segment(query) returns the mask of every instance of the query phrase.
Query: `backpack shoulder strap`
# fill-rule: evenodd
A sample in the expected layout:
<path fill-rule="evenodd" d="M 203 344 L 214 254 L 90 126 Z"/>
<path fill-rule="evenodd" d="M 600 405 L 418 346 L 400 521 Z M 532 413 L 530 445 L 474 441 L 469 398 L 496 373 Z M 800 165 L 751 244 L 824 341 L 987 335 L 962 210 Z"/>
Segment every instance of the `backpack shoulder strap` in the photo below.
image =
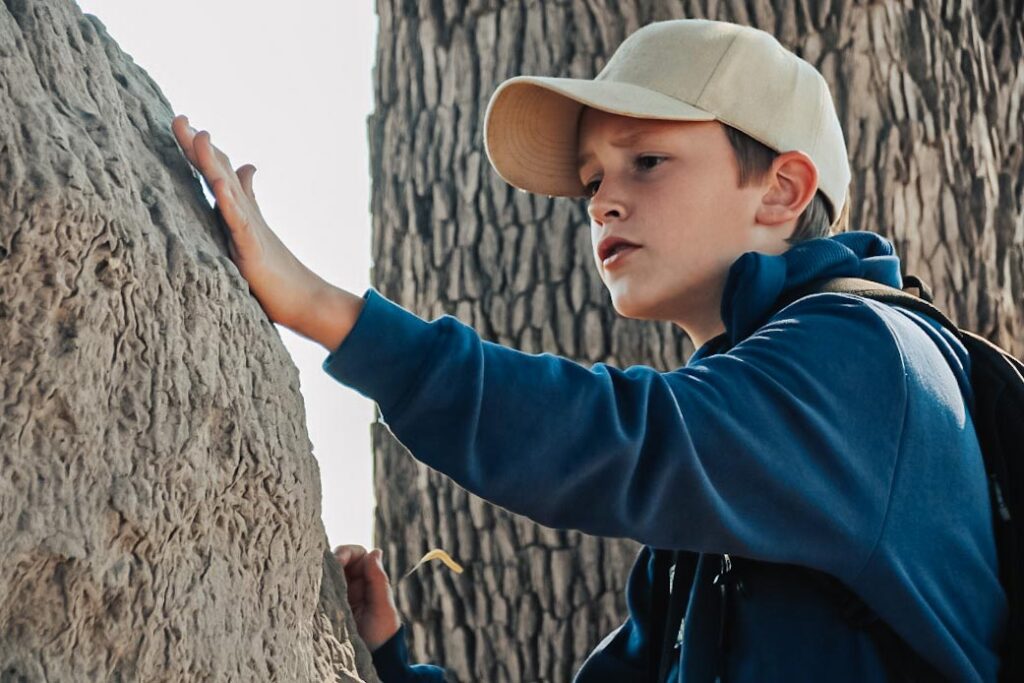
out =
<path fill-rule="evenodd" d="M 842 293 L 856 295 L 882 302 L 907 308 L 931 317 L 940 323 L 958 338 L 962 340 L 963 332 L 939 309 L 931 303 L 931 292 L 920 280 L 912 276 L 906 276 L 905 281 L 918 288 L 923 296 L 916 296 L 906 291 L 861 278 L 836 278 L 816 280 L 788 292 L 776 302 L 776 311 L 807 295 L 818 293 Z"/>
<path fill-rule="evenodd" d="M 660 647 L 660 659 L 655 680 L 659 683 L 666 681 L 671 667 L 680 658 L 677 651 L 678 639 L 683 619 L 689 600 L 689 591 L 695 575 L 698 554 L 686 551 L 673 551 L 672 556 L 673 563 L 670 582 L 671 588 L 666 616 L 662 630 L 662 637 Z"/>

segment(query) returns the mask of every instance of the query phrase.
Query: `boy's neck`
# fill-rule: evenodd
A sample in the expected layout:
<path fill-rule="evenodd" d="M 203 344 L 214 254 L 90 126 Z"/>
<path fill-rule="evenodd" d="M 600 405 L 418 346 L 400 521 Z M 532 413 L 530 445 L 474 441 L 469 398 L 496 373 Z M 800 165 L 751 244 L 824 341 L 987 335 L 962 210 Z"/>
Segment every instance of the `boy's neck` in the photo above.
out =
<path fill-rule="evenodd" d="M 725 332 L 725 325 L 719 320 L 717 326 L 712 326 L 700 332 L 695 332 L 686 328 L 684 330 L 690 338 L 695 350 L 700 348 L 713 338 Z"/>
<path fill-rule="evenodd" d="M 690 339 L 695 349 L 700 348 L 708 341 L 726 331 L 720 312 L 720 297 L 711 308 L 715 314 L 706 314 L 703 318 L 683 321 L 675 321 L 674 324 L 681 329 Z"/>

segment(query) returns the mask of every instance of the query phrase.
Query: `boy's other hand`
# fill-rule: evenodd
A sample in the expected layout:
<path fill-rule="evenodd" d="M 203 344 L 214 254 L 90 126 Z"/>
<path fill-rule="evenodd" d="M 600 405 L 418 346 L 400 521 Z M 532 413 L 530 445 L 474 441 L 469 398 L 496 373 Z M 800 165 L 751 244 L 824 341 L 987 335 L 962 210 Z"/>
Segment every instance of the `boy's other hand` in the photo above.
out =
<path fill-rule="evenodd" d="M 219 210 L 229 230 L 229 253 L 251 290 L 272 322 L 279 323 L 334 350 L 349 330 L 362 305 L 362 298 L 331 286 L 302 264 L 267 225 L 255 199 L 252 184 L 255 167 L 249 163 L 234 170 L 228 157 L 212 144 L 209 132 L 194 130 L 185 115 L 178 115 L 173 119 L 172 130 L 187 159 L 198 170 L 212 190 Z"/>
<path fill-rule="evenodd" d="M 399 629 L 401 625 L 389 580 L 381 561 L 382 551 L 378 548 L 369 553 L 365 547 L 358 545 L 343 545 L 335 548 L 334 554 L 345 573 L 348 589 L 348 600 L 356 622 L 358 633 L 371 651 L 375 650 L 392 637 Z"/>

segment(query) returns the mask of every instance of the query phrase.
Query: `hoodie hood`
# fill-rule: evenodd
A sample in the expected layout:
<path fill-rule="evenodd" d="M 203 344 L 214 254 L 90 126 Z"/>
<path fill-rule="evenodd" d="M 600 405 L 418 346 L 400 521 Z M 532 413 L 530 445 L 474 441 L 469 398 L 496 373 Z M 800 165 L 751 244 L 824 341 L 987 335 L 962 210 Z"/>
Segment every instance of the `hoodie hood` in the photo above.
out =
<path fill-rule="evenodd" d="M 739 343 L 767 321 L 777 311 L 776 302 L 787 292 L 818 279 L 841 277 L 858 277 L 902 289 L 900 261 L 891 242 L 877 233 L 865 231 L 848 231 L 825 238 L 816 238 L 798 243 L 782 254 L 774 255 L 752 252 L 743 253 L 731 266 L 723 292 L 721 314 L 727 332 L 716 339 L 731 346 Z"/>

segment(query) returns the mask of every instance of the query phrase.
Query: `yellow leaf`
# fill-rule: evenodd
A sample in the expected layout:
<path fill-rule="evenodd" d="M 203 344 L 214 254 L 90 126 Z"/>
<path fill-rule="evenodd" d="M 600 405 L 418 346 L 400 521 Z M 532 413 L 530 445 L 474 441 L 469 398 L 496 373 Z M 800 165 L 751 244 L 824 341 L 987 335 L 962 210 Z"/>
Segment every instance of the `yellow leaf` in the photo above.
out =
<path fill-rule="evenodd" d="M 464 571 L 462 566 L 456 562 L 442 549 L 435 548 L 426 553 L 416 564 L 413 568 L 402 577 L 408 576 L 425 563 L 431 560 L 438 559 L 442 561 L 447 567 L 456 573 L 460 574 Z"/>

